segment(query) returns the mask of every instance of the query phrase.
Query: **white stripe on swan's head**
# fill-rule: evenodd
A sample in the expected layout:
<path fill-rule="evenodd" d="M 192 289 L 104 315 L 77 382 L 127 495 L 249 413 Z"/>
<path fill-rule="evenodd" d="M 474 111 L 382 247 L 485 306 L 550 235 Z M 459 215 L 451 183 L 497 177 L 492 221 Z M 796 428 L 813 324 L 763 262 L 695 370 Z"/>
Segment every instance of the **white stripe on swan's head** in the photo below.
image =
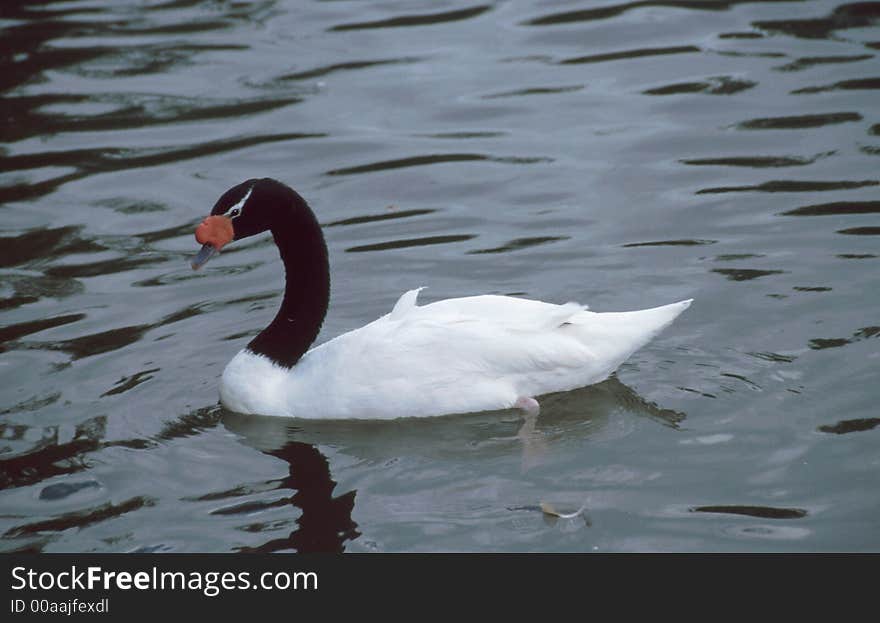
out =
<path fill-rule="evenodd" d="M 232 219 L 236 218 L 242 214 L 245 205 L 253 190 L 255 183 L 248 190 L 242 198 L 234 205 L 227 210 L 223 215 Z"/>

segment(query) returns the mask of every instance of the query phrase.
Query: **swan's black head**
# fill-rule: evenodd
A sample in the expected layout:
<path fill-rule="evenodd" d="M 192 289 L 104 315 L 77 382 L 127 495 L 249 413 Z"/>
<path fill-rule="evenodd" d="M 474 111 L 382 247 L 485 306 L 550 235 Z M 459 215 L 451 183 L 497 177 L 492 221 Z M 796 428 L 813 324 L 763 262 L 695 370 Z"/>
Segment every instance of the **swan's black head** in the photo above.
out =
<path fill-rule="evenodd" d="M 271 178 L 249 179 L 229 189 L 217 200 L 209 216 L 204 219 L 195 232 L 197 241 L 203 245 L 201 250 L 192 262 L 193 269 L 198 269 L 232 240 L 240 240 L 275 228 L 284 219 L 289 220 L 291 212 L 302 207 L 311 214 L 305 203 L 297 193 L 287 186 Z"/>

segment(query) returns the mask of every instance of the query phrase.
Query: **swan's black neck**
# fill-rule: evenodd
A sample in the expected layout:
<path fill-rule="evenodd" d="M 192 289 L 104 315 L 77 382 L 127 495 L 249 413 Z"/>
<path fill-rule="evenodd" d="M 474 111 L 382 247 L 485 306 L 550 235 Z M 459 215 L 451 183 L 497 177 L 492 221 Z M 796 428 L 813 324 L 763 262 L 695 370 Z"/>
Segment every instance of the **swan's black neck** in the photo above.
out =
<path fill-rule="evenodd" d="M 270 230 L 279 249 L 285 269 L 286 284 L 282 304 L 274 320 L 248 344 L 248 349 L 255 353 L 264 355 L 283 367 L 293 367 L 317 337 L 328 307 L 330 292 L 330 280 L 327 248 L 317 219 L 303 198 L 288 187 L 278 184 L 279 188 L 268 199 L 277 203 L 272 209 Z"/>

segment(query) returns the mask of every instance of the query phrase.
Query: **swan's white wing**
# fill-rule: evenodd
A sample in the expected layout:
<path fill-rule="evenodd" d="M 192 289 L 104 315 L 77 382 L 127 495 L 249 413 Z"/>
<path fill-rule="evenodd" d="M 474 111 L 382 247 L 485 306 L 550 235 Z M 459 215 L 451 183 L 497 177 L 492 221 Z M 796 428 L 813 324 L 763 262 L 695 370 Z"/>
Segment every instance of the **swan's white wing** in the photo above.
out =
<path fill-rule="evenodd" d="M 571 317 L 580 312 L 587 310 L 587 306 L 572 302 L 559 305 L 507 296 L 491 295 L 476 296 L 441 300 L 421 307 L 415 307 L 415 297 L 412 298 L 413 306 L 408 309 L 413 311 L 418 310 L 418 314 L 440 317 L 444 315 L 459 315 L 497 323 L 511 329 L 528 330 L 554 329 L 569 321 Z M 401 300 L 413 293 L 417 293 L 421 288 L 402 295 Z"/>

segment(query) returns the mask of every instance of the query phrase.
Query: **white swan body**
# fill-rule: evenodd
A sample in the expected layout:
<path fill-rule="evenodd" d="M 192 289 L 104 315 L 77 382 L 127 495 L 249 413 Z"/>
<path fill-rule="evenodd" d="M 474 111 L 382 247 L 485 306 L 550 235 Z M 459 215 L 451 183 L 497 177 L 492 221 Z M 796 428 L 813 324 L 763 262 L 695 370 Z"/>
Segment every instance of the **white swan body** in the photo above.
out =
<path fill-rule="evenodd" d="M 419 307 L 416 303 L 419 289 L 404 293 L 391 312 L 363 327 L 344 334 L 306 352 L 292 368 L 284 367 L 246 348 L 234 357 L 223 372 L 220 392 L 222 404 L 235 412 L 315 419 L 389 419 L 412 416 L 428 416 L 505 409 L 519 405 L 518 400 L 590 385 L 606 379 L 621 363 L 660 332 L 691 304 L 691 300 L 646 310 L 616 313 L 594 313 L 575 303 L 559 305 L 511 297 L 488 295 L 443 300 Z"/>

